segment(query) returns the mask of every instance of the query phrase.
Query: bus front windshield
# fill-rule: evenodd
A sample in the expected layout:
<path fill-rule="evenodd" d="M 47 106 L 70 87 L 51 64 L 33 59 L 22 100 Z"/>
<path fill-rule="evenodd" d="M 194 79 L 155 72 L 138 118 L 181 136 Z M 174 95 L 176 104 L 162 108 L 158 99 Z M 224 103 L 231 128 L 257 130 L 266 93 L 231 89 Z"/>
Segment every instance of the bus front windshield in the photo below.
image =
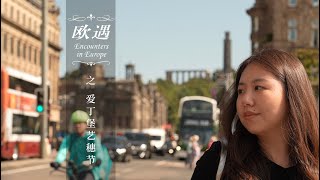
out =
<path fill-rule="evenodd" d="M 212 114 L 212 105 L 211 103 L 199 100 L 195 100 L 193 101 L 188 101 L 184 102 L 182 110 L 182 114 L 184 115 L 191 114 Z"/>

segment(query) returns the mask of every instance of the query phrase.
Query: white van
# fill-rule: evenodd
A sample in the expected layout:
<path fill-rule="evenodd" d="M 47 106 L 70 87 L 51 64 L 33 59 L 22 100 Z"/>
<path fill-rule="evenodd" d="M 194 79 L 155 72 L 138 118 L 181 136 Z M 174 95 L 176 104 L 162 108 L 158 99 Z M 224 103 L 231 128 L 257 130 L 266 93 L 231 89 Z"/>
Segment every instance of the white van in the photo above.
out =
<path fill-rule="evenodd" d="M 158 128 L 149 128 L 147 129 L 143 129 L 142 132 L 145 133 L 149 134 L 151 137 L 151 142 L 150 142 L 152 147 L 154 148 L 154 152 L 158 153 L 162 155 L 164 155 L 166 151 L 166 144 L 165 146 L 166 138 L 166 131 L 164 129 Z"/>

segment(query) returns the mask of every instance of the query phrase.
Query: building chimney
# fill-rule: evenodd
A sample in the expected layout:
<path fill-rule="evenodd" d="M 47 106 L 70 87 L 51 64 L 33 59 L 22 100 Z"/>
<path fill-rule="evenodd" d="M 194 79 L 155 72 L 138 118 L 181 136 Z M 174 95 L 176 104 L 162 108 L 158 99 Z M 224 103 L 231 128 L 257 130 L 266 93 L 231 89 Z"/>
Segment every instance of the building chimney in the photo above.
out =
<path fill-rule="evenodd" d="M 135 71 L 134 66 L 133 64 L 127 64 L 126 67 L 126 80 L 134 80 Z"/>
<path fill-rule="evenodd" d="M 230 37 L 230 33 L 227 31 L 226 33 L 225 31 L 224 47 L 224 73 L 228 73 L 231 72 L 232 68 L 231 70 L 231 41 L 229 35 Z"/>

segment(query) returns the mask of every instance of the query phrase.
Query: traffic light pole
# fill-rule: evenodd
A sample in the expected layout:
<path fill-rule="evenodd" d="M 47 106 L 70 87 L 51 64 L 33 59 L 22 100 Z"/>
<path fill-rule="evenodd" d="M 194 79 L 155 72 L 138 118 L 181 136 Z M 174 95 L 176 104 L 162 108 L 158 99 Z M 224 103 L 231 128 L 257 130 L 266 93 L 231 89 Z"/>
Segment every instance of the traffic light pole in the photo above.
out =
<path fill-rule="evenodd" d="M 42 15 L 41 36 L 41 44 L 42 48 L 41 53 L 41 66 L 42 72 L 41 70 L 42 80 L 42 86 L 44 102 L 43 104 L 44 106 L 44 110 L 41 114 L 40 112 L 41 130 L 41 158 L 46 158 L 46 143 L 48 124 L 48 116 L 47 112 L 48 104 L 47 106 L 48 98 L 47 78 L 48 62 L 48 55 L 47 51 L 48 45 L 47 31 L 47 27 L 48 7 L 47 0 L 42 0 Z"/>

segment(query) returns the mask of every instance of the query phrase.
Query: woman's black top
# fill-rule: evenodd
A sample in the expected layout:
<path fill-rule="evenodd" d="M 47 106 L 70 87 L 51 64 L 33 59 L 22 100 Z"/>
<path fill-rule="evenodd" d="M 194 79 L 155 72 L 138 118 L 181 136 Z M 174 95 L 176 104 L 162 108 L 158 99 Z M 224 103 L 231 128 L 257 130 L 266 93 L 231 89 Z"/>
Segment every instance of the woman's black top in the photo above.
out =
<path fill-rule="evenodd" d="M 218 167 L 220 159 L 221 143 L 222 142 L 218 141 L 212 144 L 210 148 L 203 155 L 197 162 L 197 165 L 193 173 L 191 180 L 215 180 Z M 290 167 L 288 168 L 284 168 L 280 166 L 269 160 L 268 161 L 268 162 L 270 169 L 271 180 L 294 180 L 299 179 L 297 176 L 297 170 L 295 166 Z"/>

